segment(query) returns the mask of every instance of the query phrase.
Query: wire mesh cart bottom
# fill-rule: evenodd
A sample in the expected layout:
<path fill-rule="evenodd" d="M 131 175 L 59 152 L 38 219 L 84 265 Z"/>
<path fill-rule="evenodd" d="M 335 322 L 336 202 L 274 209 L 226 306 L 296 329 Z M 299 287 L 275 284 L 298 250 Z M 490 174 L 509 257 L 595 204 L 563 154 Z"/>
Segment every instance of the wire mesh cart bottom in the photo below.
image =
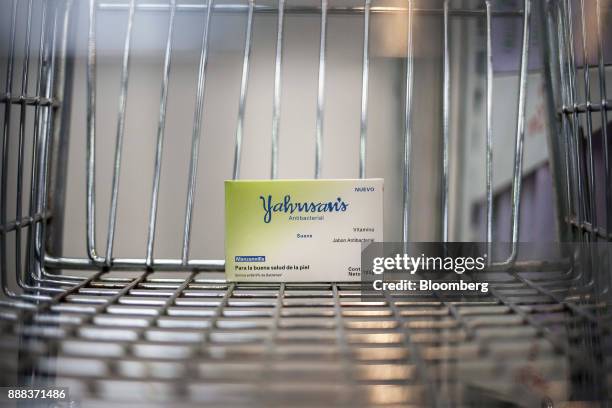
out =
<path fill-rule="evenodd" d="M 399 299 L 388 297 L 370 301 L 360 298 L 359 283 L 275 284 L 226 283 L 222 272 L 163 272 L 109 271 L 90 274 L 34 313 L 16 313 L 14 309 L 2 309 L 2 373 L 24 384 L 36 377 L 38 382 L 69 387 L 71 399 L 86 406 L 131 403 L 187 406 L 204 404 L 310 406 L 416 406 L 453 404 L 487 406 L 554 406 L 565 401 L 602 401 L 612 384 L 612 360 L 609 311 L 580 295 L 561 302 L 558 296 L 574 284 L 573 277 L 561 272 L 502 272 L 490 275 L 491 289 L 484 302 L 448 302 L 426 295 Z"/>

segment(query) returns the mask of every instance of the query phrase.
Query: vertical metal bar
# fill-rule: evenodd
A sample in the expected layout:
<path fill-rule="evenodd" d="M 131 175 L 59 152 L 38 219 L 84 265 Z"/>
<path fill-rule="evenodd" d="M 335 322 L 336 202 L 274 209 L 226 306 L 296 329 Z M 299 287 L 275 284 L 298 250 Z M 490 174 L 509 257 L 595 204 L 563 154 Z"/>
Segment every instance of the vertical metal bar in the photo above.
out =
<path fill-rule="evenodd" d="M 233 171 L 233 180 L 238 179 L 239 177 L 241 158 L 243 130 L 248 82 L 250 55 L 251 53 L 253 17 L 255 3 L 254 0 L 249 0 L 248 7 L 247 24 L 246 29 L 242 71 L 239 102 L 238 116 L 235 140 Z"/>
<path fill-rule="evenodd" d="M 568 214 L 570 217 L 573 213 L 573 188 L 572 177 L 573 173 L 572 168 L 572 163 L 570 158 L 571 152 L 571 133 L 568 116 L 566 112 L 562 111 L 562 128 L 567 146 L 565 155 L 566 175 L 568 182 L 567 186 L 568 202 Z M 559 65 L 561 80 L 561 88 L 562 104 L 564 109 L 569 102 L 570 97 L 568 87 L 566 83 L 568 81 L 566 77 L 570 75 L 566 72 L 568 64 L 564 63 L 563 52 L 559 52 Z M 559 44 L 562 50 L 566 50 L 566 45 L 562 25 L 563 18 L 561 9 L 559 7 L 557 26 Z"/>
<path fill-rule="evenodd" d="M 282 58 L 283 33 L 284 29 L 284 20 L 285 0 L 278 0 L 278 13 L 277 34 L 276 47 L 274 84 L 273 107 L 272 130 L 272 144 L 271 167 L 271 178 L 273 179 L 277 178 L 278 170 L 278 154 L 279 132 L 280 119 L 281 97 L 281 80 Z"/>
<path fill-rule="evenodd" d="M 196 184 L 197 180 L 197 171 L 199 151 L 199 146 L 204 103 L 204 96 L 206 81 L 206 72 L 208 60 L 208 49 L 210 28 L 212 11 L 214 4 L 214 0 L 208 0 L 207 6 L 199 66 L 194 117 L 189 175 L 189 182 L 185 215 L 182 254 L 181 260 L 183 265 L 187 265 L 189 255 L 191 224 L 192 226 L 192 215 Z"/>
<path fill-rule="evenodd" d="M 37 95 L 50 100 L 59 98 L 62 102 L 61 107 L 43 106 L 36 106 L 34 132 L 35 148 L 32 155 L 32 168 L 33 180 L 30 201 L 31 208 L 35 208 L 34 212 L 41 215 L 40 221 L 35 224 L 35 229 L 28 239 L 29 243 L 28 250 L 35 255 L 26 257 L 30 260 L 30 269 L 29 278 L 35 283 L 74 285 L 73 279 L 80 280 L 84 278 L 61 274 L 62 280 L 41 279 L 41 277 L 54 278 L 58 276 L 45 271 L 43 262 L 47 249 L 44 245 L 44 238 L 49 238 L 50 234 L 46 233 L 48 219 L 45 215 L 53 211 L 53 222 L 62 222 L 57 219 L 56 208 L 50 208 L 48 201 L 57 198 L 56 192 L 49 191 L 52 179 L 49 175 L 51 166 L 51 153 L 53 144 L 60 143 L 58 138 L 67 131 L 56 125 L 57 120 L 64 121 L 68 116 L 60 116 L 59 111 L 68 112 L 70 107 L 65 105 L 67 99 L 60 97 L 69 93 L 64 80 L 66 73 L 67 65 L 64 60 L 67 52 L 67 29 L 69 25 L 70 8 L 73 3 L 71 0 L 66 3 L 63 19 L 63 25 L 64 31 L 61 35 L 61 48 L 58 44 L 58 25 L 59 7 L 54 7 L 52 21 L 46 17 L 46 1 L 43 7 L 41 22 L 41 31 L 39 55 L 39 71 L 37 79 Z M 40 289 L 47 291 L 62 291 L 58 288 L 21 286 L 25 288 Z M 48 26 L 52 26 L 51 43 L 47 45 L 46 32 Z M 55 166 L 62 166 L 58 162 L 53 162 Z M 63 157 L 54 152 L 56 158 Z M 61 149 L 66 149 L 68 145 L 64 145 Z M 60 69 L 55 69 L 58 64 Z M 56 223 L 53 234 L 55 235 Z"/>
<path fill-rule="evenodd" d="M 589 205 L 591 220 L 591 240 L 597 241 L 597 226 L 598 228 L 596 209 L 596 198 L 595 171 L 593 154 L 592 135 L 592 114 L 591 109 L 590 74 L 589 69 L 586 34 L 586 26 L 584 0 L 581 0 L 581 27 L 583 55 L 583 69 L 586 104 L 586 118 L 587 140 L 588 165 L 587 169 L 589 192 Z"/>
<path fill-rule="evenodd" d="M 68 62 L 67 52 L 69 41 L 69 27 L 73 29 L 75 24 L 70 24 L 73 1 L 69 0 L 64 3 L 64 8 L 54 7 L 52 25 L 47 18 L 41 18 L 41 33 L 48 26 L 53 26 L 50 44 L 42 55 L 41 71 L 46 73 L 38 94 L 47 99 L 61 101 L 61 106 L 45 106 L 40 109 L 40 114 L 35 119 L 35 132 L 34 139 L 38 141 L 40 133 L 40 143 L 35 143 L 41 151 L 35 156 L 40 162 L 35 173 L 38 195 L 35 200 L 38 214 L 53 214 L 52 221 L 54 225 L 52 234 L 47 234 L 48 217 L 43 216 L 36 226 L 34 238 L 29 248 L 35 255 L 31 261 L 30 279 L 33 283 L 74 285 L 70 279 L 82 280 L 82 278 L 60 274 L 64 280 L 42 279 L 42 277 L 54 278 L 58 276 L 45 271 L 43 261 L 49 246 L 54 245 L 54 248 L 61 248 L 61 236 L 63 217 L 63 187 L 57 191 L 53 190 L 60 184 L 54 174 L 66 174 L 65 156 L 67 149 L 67 128 L 62 124 L 69 123 L 71 78 L 67 78 L 66 70 L 71 71 L 73 63 L 72 57 Z M 61 292 L 62 288 L 43 286 L 21 286 L 25 289 L 29 288 L 51 292 Z M 61 21 L 62 33 L 58 31 L 61 10 L 64 14 Z M 43 38 L 41 34 L 41 45 Z"/>
<path fill-rule="evenodd" d="M 567 203 L 567 214 L 571 217 L 579 210 L 574 210 L 574 200 L 578 196 L 577 189 L 577 176 L 575 179 L 576 169 L 574 159 L 574 151 L 572 133 L 572 128 L 567 109 L 572 103 L 571 99 L 569 59 L 567 55 L 569 48 L 566 40 L 563 8 L 562 4 L 558 4 L 557 11 L 557 34 L 560 51 L 558 57 L 560 75 L 562 110 L 561 115 L 563 136 L 562 143 L 566 145 L 565 152 L 565 170 L 567 181 L 566 189 L 568 198 Z M 573 229 L 570 229 L 570 240 L 572 233 Z"/>
<path fill-rule="evenodd" d="M 0 225 L 6 226 L 8 222 L 7 205 L 7 194 L 9 150 L 9 140 L 11 111 L 12 105 L 10 101 L 12 90 L 14 64 L 17 10 L 17 0 L 13 0 L 11 10 L 10 37 L 7 61 L 6 82 L 5 92 L 8 97 L 5 106 L 5 113 L 3 127 L 2 152 L 2 175 L 0 181 Z M 2 284 L 2 288 L 5 294 L 9 296 L 15 296 L 8 287 L 6 279 L 8 275 L 6 251 L 6 233 L 0 233 L 0 278 L 4 278 Z"/>
<path fill-rule="evenodd" d="M 606 230 L 608 234 L 612 232 L 612 195 L 610 185 L 612 178 L 612 169 L 610 165 L 611 160 L 607 128 L 608 123 L 607 110 L 606 72 L 605 72 L 603 40 L 601 18 L 601 7 L 600 0 L 596 0 L 597 16 L 597 42 L 598 64 L 598 71 L 601 106 L 601 115 L 603 146 L 603 154 L 605 171 L 604 178 L 605 191 L 606 225 Z"/>
<path fill-rule="evenodd" d="M 570 225 L 567 221 L 570 214 L 568 205 L 570 195 L 569 186 L 570 182 L 567 151 L 568 145 L 565 140 L 566 132 L 566 115 L 557 109 L 565 104 L 564 72 L 563 61 L 561 57 L 563 48 L 558 23 L 555 19 L 556 12 L 555 7 L 557 3 L 551 0 L 540 2 L 540 22 L 542 26 L 543 42 L 542 52 L 544 71 L 543 79 L 545 87 L 546 111 L 548 122 L 551 126 L 548 132 L 547 143 L 549 151 L 549 164 L 553 188 L 554 203 L 556 210 L 555 225 L 559 242 L 571 241 L 569 234 L 571 230 Z"/>
<path fill-rule="evenodd" d="M 59 134 L 55 125 L 59 109 L 68 109 L 64 105 L 65 99 L 62 99 L 62 107 L 43 106 L 36 110 L 34 135 L 36 150 L 33 154 L 33 160 L 36 159 L 37 163 L 33 163 L 33 173 L 36 180 L 35 187 L 34 201 L 37 213 L 43 215 L 40 220 L 35 226 L 28 250 L 34 253 L 31 260 L 30 278 L 36 283 L 73 284 L 70 280 L 59 280 L 41 279 L 41 277 L 48 277 L 53 278 L 59 276 L 48 273 L 45 269 L 43 262 L 46 252 L 44 237 L 50 237 L 46 232 L 48 217 L 43 216 L 54 209 L 49 208 L 48 201 L 55 195 L 49 191 L 50 179 L 49 174 L 51 159 L 51 146 L 58 141 L 54 137 Z M 64 91 L 63 87 L 65 83 L 62 79 L 64 72 L 56 72 L 56 62 L 60 63 L 60 71 L 66 68 L 62 61 L 58 61 L 57 52 L 60 51 L 60 58 L 64 58 L 66 49 L 66 37 L 64 32 L 61 40 L 62 44 L 61 49 L 57 46 L 59 7 L 54 8 L 52 21 L 46 17 L 46 4 L 43 8 L 43 16 L 41 20 L 41 53 L 39 57 L 39 74 L 37 81 L 38 95 L 46 99 L 56 99 Z M 46 45 L 48 41 L 44 32 L 48 26 L 52 26 L 51 41 Z M 63 26 L 68 28 L 68 12 L 64 12 Z M 62 278 L 79 280 L 83 278 L 61 274 Z M 57 291 L 61 289 L 45 287 L 45 291 Z M 53 216 L 54 222 L 58 222 L 54 211 Z M 72 1 L 66 4 L 68 10 Z M 59 81 L 59 88 L 55 85 Z"/>
<path fill-rule="evenodd" d="M 51 43 L 45 49 L 43 41 L 45 37 L 44 31 L 48 23 L 46 16 L 46 4 L 43 8 L 41 20 L 41 55 L 39 72 L 45 74 L 44 81 L 36 84 L 42 84 L 40 91 L 44 98 L 51 99 L 53 87 L 54 87 L 56 52 L 57 16 L 57 7 L 54 9 L 52 39 Z M 38 129 L 43 135 L 43 141 L 40 145 L 40 160 L 38 166 L 43 170 L 38 172 L 34 177 L 38 178 L 37 185 L 39 192 L 37 198 L 37 207 L 46 209 L 46 197 L 47 185 L 46 185 L 49 163 L 49 150 L 53 116 L 52 114 L 53 106 L 47 105 L 41 109 L 43 115 L 42 126 Z M 37 293 L 28 293 L 29 290 L 35 290 L 39 292 L 42 290 L 55 292 L 62 291 L 60 288 L 54 288 L 35 286 L 31 286 L 23 282 L 23 277 L 17 274 L 16 279 L 17 284 L 25 291 L 20 297 L 38 300 L 50 300 L 51 297 Z M 43 216 L 38 222 L 31 225 L 36 228 L 34 233 L 36 242 L 34 251 L 38 258 L 36 259 L 42 259 L 43 248 L 42 246 L 44 230 L 46 220 Z M 37 278 L 31 270 L 33 282 Z M 40 263 L 32 263 L 40 267 Z"/>
<path fill-rule="evenodd" d="M 54 115 L 52 106 L 46 106 L 42 113 L 41 133 L 42 137 L 41 144 L 41 150 L 39 166 L 39 175 L 38 188 L 40 191 L 39 198 L 39 211 L 43 212 L 47 210 L 47 199 L 48 177 L 50 163 L 49 154 L 51 142 Z M 43 64 L 47 72 L 45 79 L 43 95 L 47 98 L 51 98 L 53 94 L 55 74 L 57 27 L 57 8 L 55 8 L 53 18 L 53 26 L 51 40 L 49 48 L 43 55 Z M 39 260 L 38 265 L 42 269 L 44 257 L 44 249 L 43 244 L 47 219 L 43 218 L 39 224 L 36 233 L 36 245 L 35 252 Z"/>
<path fill-rule="evenodd" d="M 50 53 L 48 48 L 43 54 L 43 65 L 46 72 L 44 97 L 51 100 L 53 95 L 56 73 L 55 65 L 57 60 L 56 52 L 58 48 L 57 45 L 57 19 L 59 7 L 55 6 L 54 11 L 52 29 L 52 40 L 49 46 L 51 51 Z M 43 160 L 44 164 L 44 185 L 40 188 L 41 192 L 41 196 L 45 199 L 42 206 L 41 214 L 48 211 L 46 199 L 48 171 L 50 161 L 49 156 L 50 147 L 53 141 L 51 135 L 52 125 L 54 116 L 53 107 L 48 105 L 44 107 L 46 128 L 45 131 L 45 139 Z M 16 282 L 23 291 L 22 297 L 39 300 L 50 300 L 51 296 L 39 294 L 41 291 L 52 292 L 61 292 L 62 288 L 43 286 L 33 286 L 26 282 L 20 271 L 16 271 Z M 44 250 L 42 243 L 43 241 L 44 228 L 47 221 L 43 216 L 38 223 L 33 224 L 29 230 L 33 227 L 36 228 L 36 237 L 39 244 L 36 254 L 42 254 Z M 59 283 L 39 279 L 34 273 L 29 278 L 33 285 L 37 282 L 44 283 Z M 41 18 L 41 30 L 49 24 L 46 18 Z M 20 248 L 21 235 L 21 231 L 17 229 L 16 233 L 20 233 L 17 242 Z M 33 289 L 38 293 L 28 293 Z M 40 267 L 40 263 L 35 263 L 35 265 Z M 42 255 L 37 258 L 42 260 Z M 43 11 L 43 17 L 47 15 Z M 22 87 L 26 81 L 22 81 Z M 27 91 L 27 83 L 25 88 Z"/>
<path fill-rule="evenodd" d="M 582 141 L 579 133 L 580 123 L 578 113 L 576 77 L 577 73 L 575 61 L 573 29 L 573 21 L 571 5 L 570 1 L 565 0 L 564 16 L 566 29 L 564 34 L 568 37 L 565 39 L 568 56 L 568 83 L 570 108 L 572 109 L 572 140 L 574 144 L 572 158 L 576 181 L 576 187 L 577 191 L 576 198 L 576 213 L 577 223 L 580 227 L 579 240 L 584 238 L 582 228 L 586 212 L 586 203 L 584 199 L 586 196 L 582 173 L 583 171 L 582 156 Z"/>
<path fill-rule="evenodd" d="M 449 50 L 449 1 L 445 0 L 443 7 L 443 99 L 442 150 L 443 176 L 441 192 L 442 204 L 442 238 L 443 242 L 447 242 L 449 233 L 448 229 L 449 191 L 449 122 L 450 100 L 450 83 Z"/>
<path fill-rule="evenodd" d="M 171 62 L 173 31 L 174 33 L 174 23 L 176 11 L 176 0 L 170 0 L 170 12 L 168 32 L 165 52 L 161 92 L 158 128 L 157 131 L 157 138 L 153 185 L 151 199 L 146 256 L 145 262 L 148 267 L 152 267 L 158 203 L 164 140 L 168 90 Z"/>
<path fill-rule="evenodd" d="M 66 191 L 68 164 L 67 158 L 69 153 L 72 93 L 74 81 L 74 69 L 76 57 L 75 52 L 78 36 L 77 29 L 79 14 L 79 7 L 84 2 L 73 0 L 66 0 L 63 4 L 62 33 L 58 51 L 57 72 L 55 81 L 54 100 L 62 102 L 55 106 L 54 114 L 56 118 L 54 130 L 51 158 L 53 164 L 51 176 L 49 183 L 49 209 L 53 215 L 51 221 L 52 227 L 46 237 L 45 251 L 55 255 L 62 252 L 65 212 Z"/>
<path fill-rule="evenodd" d="M 96 222 L 95 217 L 95 152 L 96 130 L 96 88 L 97 80 L 96 76 L 97 72 L 96 41 L 96 0 L 90 0 L 89 9 L 88 53 L 87 60 L 87 141 L 86 148 L 87 162 L 86 193 L 87 205 L 86 209 L 87 227 L 87 251 L 89 258 L 95 262 L 98 258 L 96 251 L 95 234 L 95 226 Z"/>
<path fill-rule="evenodd" d="M 371 0 L 365 0 L 364 11 L 364 31 L 362 73 L 361 113 L 360 122 L 360 151 L 359 174 L 360 178 L 366 178 L 366 160 L 367 138 L 367 124 L 368 102 L 369 63 L 369 40 L 371 5 Z"/>
<path fill-rule="evenodd" d="M 26 106 L 25 101 L 22 101 L 20 108 L 19 133 L 17 163 L 17 184 L 16 205 L 15 218 L 17 222 L 22 219 L 23 211 L 23 178 L 24 156 L 25 152 L 24 147 L 25 132 L 26 112 Z M 27 95 L 28 83 L 28 77 L 30 58 L 31 30 L 32 16 L 32 0 L 29 0 L 27 8 L 26 35 L 24 47 L 24 60 L 22 68 L 21 95 L 23 96 Z M 21 278 L 22 274 L 21 250 L 22 244 L 21 236 L 22 228 L 18 227 L 15 231 L 15 256 L 16 276 Z"/>
<path fill-rule="evenodd" d="M 321 20 L 320 43 L 318 81 L 317 111 L 316 114 L 316 138 L 315 161 L 315 178 L 319 178 L 321 174 L 322 160 L 323 138 L 324 103 L 325 91 L 325 64 L 326 42 L 327 20 L 327 14 L 328 0 L 321 0 Z"/>
<path fill-rule="evenodd" d="M 45 270 L 43 260 L 49 256 L 48 252 L 57 254 L 61 253 L 63 232 L 66 172 L 67 172 L 68 137 L 71 113 L 71 101 L 75 55 L 76 38 L 77 20 L 72 15 L 78 15 L 78 8 L 81 3 L 73 0 L 65 0 L 63 8 L 56 6 L 53 24 L 53 47 L 56 47 L 56 34 L 58 26 L 58 16 L 63 12 L 61 23 L 62 29 L 56 51 L 52 59 L 53 67 L 52 100 L 54 104 L 52 111 L 52 120 L 48 126 L 51 133 L 50 156 L 46 159 L 48 163 L 52 163 L 50 175 L 44 189 L 49 204 L 45 204 L 45 210 L 38 210 L 39 202 L 38 194 L 42 193 L 43 187 L 38 188 L 38 178 L 39 172 L 38 159 L 42 146 L 39 135 L 44 131 L 40 118 L 43 107 L 35 106 L 33 149 L 32 154 L 32 179 L 30 197 L 30 214 L 35 213 L 38 220 L 35 225 L 36 231 L 28 230 L 28 244 L 26 257 L 29 261 L 30 270 L 28 276 L 33 282 L 72 285 L 74 280 L 80 281 L 85 279 L 81 276 L 70 276 L 63 272 L 53 274 Z M 36 95 L 43 97 L 44 89 L 40 86 L 43 70 L 42 55 L 45 42 L 44 35 L 45 27 L 49 26 L 46 16 L 46 7 L 49 2 L 44 2 L 40 26 L 39 70 L 36 87 Z M 38 237 L 38 228 L 46 228 L 46 220 L 51 214 L 52 232 L 44 234 L 45 246 L 36 247 L 36 241 Z M 50 278 L 60 277 L 61 280 L 41 279 L 41 277 Z M 57 288 L 46 288 L 46 290 L 60 290 Z M 90 264 L 89 260 L 82 260 L 86 264 Z M 44 69 L 48 76 L 49 69 Z M 32 252 L 36 256 L 29 256 Z M 54 102 L 61 101 L 59 105 Z"/>
<path fill-rule="evenodd" d="M 403 243 L 408 242 L 409 238 L 410 195 L 410 184 L 411 146 L 412 132 L 411 125 L 412 121 L 413 89 L 413 65 L 414 61 L 413 50 L 413 0 L 408 0 L 408 18 L 406 58 L 405 97 L 404 138 L 403 177 L 403 206 L 402 231 Z"/>
<path fill-rule="evenodd" d="M 40 114 L 39 131 L 40 145 L 38 169 L 37 193 L 37 211 L 42 212 L 45 210 L 47 185 L 46 184 L 48 165 L 49 138 L 52 116 L 50 106 L 41 107 Z M 53 30 L 49 39 L 44 39 L 49 42 L 43 52 L 42 59 L 43 71 L 44 75 L 41 81 L 41 86 L 40 90 L 42 97 L 49 98 L 51 95 L 53 70 L 55 34 L 55 18 L 53 18 Z M 42 238 L 43 234 L 44 220 L 41 220 L 36 229 L 36 254 L 42 256 Z M 48 19 L 42 22 L 45 27 L 50 24 Z"/>
<path fill-rule="evenodd" d="M 486 238 L 488 262 L 491 262 L 491 254 L 493 214 L 492 164 L 493 160 L 492 135 L 492 116 L 493 84 L 492 44 L 491 0 L 485 1 L 486 9 L 486 171 Z"/>
<path fill-rule="evenodd" d="M 517 243 L 519 239 L 520 204 L 521 200 L 520 196 L 521 192 L 522 170 L 524 146 L 525 122 L 526 94 L 529 43 L 530 33 L 531 0 L 524 0 L 523 33 L 520 67 L 517 124 L 515 142 L 515 152 L 513 173 L 511 222 L 512 232 L 512 252 L 507 262 L 513 263 L 517 255 Z"/>
<path fill-rule="evenodd" d="M 31 217 L 40 212 L 39 205 L 39 195 L 41 194 L 38 182 L 38 175 L 40 171 L 39 163 L 39 158 L 42 154 L 42 145 L 40 136 L 42 132 L 40 128 L 42 112 L 42 107 L 37 104 L 34 111 L 33 142 L 31 169 L 31 177 L 29 209 Z M 45 37 L 47 8 L 48 2 L 43 2 L 42 6 L 41 15 L 39 45 L 37 61 L 38 67 L 35 88 L 37 97 L 44 95 L 43 81 L 44 69 Z M 39 224 L 34 224 L 28 231 L 28 244 L 26 258 L 29 260 L 30 276 L 34 277 L 35 257 L 30 255 L 35 252 L 35 243 L 36 234 L 34 230 L 39 228 Z"/>
<path fill-rule="evenodd" d="M 111 198 L 108 222 L 107 244 L 105 258 L 105 264 L 110 267 L 112 260 L 117 215 L 119 184 L 121 165 L 121 159 L 125 128 L 125 122 L 129 73 L 130 53 L 131 42 L 135 9 L 135 0 L 130 0 L 122 64 L 121 72 L 120 87 L 119 105 L 116 136 Z"/>

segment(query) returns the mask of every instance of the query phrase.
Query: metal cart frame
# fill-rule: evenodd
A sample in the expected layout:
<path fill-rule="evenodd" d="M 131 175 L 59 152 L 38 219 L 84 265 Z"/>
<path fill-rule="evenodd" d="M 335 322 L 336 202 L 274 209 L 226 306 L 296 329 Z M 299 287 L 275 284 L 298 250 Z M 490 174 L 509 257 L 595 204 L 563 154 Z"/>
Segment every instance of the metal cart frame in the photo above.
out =
<path fill-rule="evenodd" d="M 252 0 L 239 4 L 217 4 L 213 1 L 153 3 L 133 0 L 118 2 L 58 0 L 28 1 L 25 16 L 18 13 L 18 0 L 12 0 L 6 88 L 0 100 L 4 108 L 0 194 L 0 276 L 3 295 L 0 305 L 1 329 L 7 333 L 2 350 L 19 353 L 19 365 L 6 368 L 23 378 L 60 379 L 91 401 L 112 400 L 126 383 L 130 388 L 128 399 L 189 404 L 194 402 L 277 405 L 446 405 L 457 398 L 469 404 L 471 392 L 482 401 L 499 402 L 508 397 L 478 390 L 496 371 L 480 363 L 504 359 L 506 375 L 521 358 L 553 378 L 546 392 L 532 394 L 546 404 L 554 398 L 588 401 L 609 399 L 610 340 L 609 277 L 576 275 L 539 261 L 517 262 L 519 231 L 529 37 L 534 26 L 532 0 L 524 0 L 520 11 L 495 11 L 490 0 L 479 9 L 456 9 L 446 0 L 441 8 L 419 8 L 410 0 L 401 7 L 384 7 L 367 0 L 356 6 L 339 7 L 326 0 L 316 7 L 295 6 L 284 0 L 275 6 L 261 5 Z M 487 139 L 485 243 L 493 244 L 492 133 L 491 119 L 493 78 L 491 32 L 494 17 L 515 16 L 523 20 L 512 188 L 511 237 L 498 239 L 511 243 L 510 257 L 493 264 L 493 287 L 486 303 L 462 303 L 428 299 L 359 301 L 359 285 L 346 283 L 256 285 L 224 282 L 222 260 L 190 258 L 190 243 L 209 46 L 209 27 L 216 13 L 245 13 L 247 17 L 232 176 L 239 179 L 254 15 L 267 12 L 277 16 L 270 178 L 277 178 L 284 21 L 287 12 L 320 15 L 320 44 L 317 92 L 315 178 L 321 175 L 325 90 L 327 19 L 332 12 L 363 18 L 363 43 L 359 174 L 366 178 L 370 18 L 376 13 L 401 13 L 409 22 L 404 96 L 403 239 L 407 242 L 411 196 L 410 174 L 414 75 L 412 20 L 415 15 L 431 15 L 443 19 L 442 115 L 443 119 L 441 238 L 448 241 L 449 137 L 449 18 L 484 19 L 486 27 Z M 596 171 L 592 126 L 595 114 L 606 124 L 610 104 L 606 94 L 601 7 L 597 0 L 597 65 L 581 68 L 574 51 L 575 37 L 582 37 L 582 61 L 589 61 L 584 1 L 549 0 L 539 2 L 544 30 L 544 60 L 552 129 L 549 144 L 560 240 L 586 243 L 609 242 L 612 229 L 611 155 L 606 126 L 602 126 L 604 170 L 603 181 Z M 115 258 L 114 247 L 134 15 L 148 12 L 167 13 L 169 23 L 164 58 L 146 252 L 145 257 Z M 156 258 L 154 251 L 175 16 L 183 12 L 200 13 L 205 29 L 201 44 L 181 254 L 173 259 Z M 100 10 L 122 11 L 128 21 L 122 60 L 108 233 L 105 246 L 96 241 L 96 71 L 96 20 Z M 74 39 L 75 7 L 89 7 L 87 78 L 87 255 L 81 259 L 62 256 L 62 245 L 68 132 L 74 63 L 68 51 Z M 30 192 L 24 191 L 26 119 L 33 114 Z M 7 211 L 9 164 L 17 159 L 17 210 L 13 215 Z M 20 90 L 15 88 L 17 28 L 26 22 Z M 591 70 L 597 70 L 600 100 L 593 100 Z M 19 139 L 18 158 L 9 156 L 9 137 Z M 14 264 L 10 266 L 7 240 L 14 235 Z M 460 375 L 467 372 L 477 378 L 476 385 L 462 383 Z M 576 86 L 581 72 L 585 87 L 583 100 Z M 22 208 L 23 196 L 29 193 L 29 210 Z M 32 36 L 34 24 L 40 24 L 38 39 Z M 567 373 L 569 378 L 556 378 L 554 372 Z M 35 62 L 37 68 L 33 79 L 29 67 Z M 566 393 L 553 392 L 561 383 Z M 602 189 L 605 203 L 597 201 Z"/>

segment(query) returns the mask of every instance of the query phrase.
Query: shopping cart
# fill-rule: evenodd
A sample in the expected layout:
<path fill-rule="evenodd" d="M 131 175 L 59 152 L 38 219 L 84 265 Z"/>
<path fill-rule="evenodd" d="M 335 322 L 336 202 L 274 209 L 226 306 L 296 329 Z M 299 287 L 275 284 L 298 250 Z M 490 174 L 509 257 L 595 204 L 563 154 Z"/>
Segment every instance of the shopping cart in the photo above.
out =
<path fill-rule="evenodd" d="M 545 260 L 520 258 L 521 197 L 526 118 L 530 36 L 539 33 L 547 109 L 549 164 L 559 240 L 581 244 L 608 243 L 612 229 L 611 152 L 608 145 L 605 38 L 609 4 L 605 1 L 544 0 L 503 3 L 458 1 L 261 1 L 11 0 L 1 5 L 6 23 L 3 106 L 0 194 L 0 276 L 3 295 L 0 304 L 2 386 L 68 386 L 72 406 L 144 405 L 177 406 L 226 405 L 301 406 L 601 406 L 610 398 L 612 355 L 609 272 L 581 274 Z M 454 68 L 451 27 L 460 21 L 482 30 L 485 143 L 483 174 L 484 243 L 506 242 L 507 255 L 496 260 L 488 276 L 492 288 L 484 301 L 462 302 L 426 297 L 360 299 L 360 283 L 254 284 L 225 282 L 221 257 L 192 255 L 203 246 L 192 244 L 197 234 L 211 247 L 223 241 L 193 223 L 206 206 L 218 206 L 222 197 L 206 179 L 243 178 L 246 150 L 265 144 L 265 174 L 275 178 L 282 175 L 283 118 L 287 75 L 303 63 L 285 36 L 294 23 L 315 29 L 313 77 L 300 76 L 314 97 L 310 176 L 323 177 L 326 150 L 345 157 L 325 128 L 329 100 L 343 91 L 328 80 L 330 31 L 347 21 L 357 25 L 363 37 L 352 39 L 360 54 L 347 63 L 358 76 L 358 108 L 349 129 L 355 130 L 352 162 L 359 178 L 371 175 L 371 156 L 384 136 L 373 137 L 370 95 L 383 86 L 374 72 L 372 20 L 388 16 L 397 21 L 395 59 L 401 81 L 389 87 L 400 94 L 395 119 L 399 144 L 395 175 L 398 187 L 392 226 L 403 241 L 423 239 L 413 228 L 423 209 L 414 207 L 418 179 L 437 187 L 429 240 L 451 241 L 454 237 L 451 192 L 455 179 L 452 162 L 454 116 L 465 118 L 469 113 L 452 111 Z M 501 21 L 520 22 L 519 51 L 512 60 L 518 70 L 518 104 L 504 119 L 514 127 L 508 236 L 494 236 L 493 164 L 499 156 L 493 145 L 494 52 L 491 31 Z M 419 21 L 438 34 L 429 40 L 441 49 L 433 101 L 429 106 L 418 86 L 432 68 L 420 69 L 415 31 Z M 440 144 L 438 173 L 417 170 L 414 129 L 423 110 L 439 110 L 430 145 Z M 205 110 L 235 90 L 231 151 L 220 152 L 205 126 L 214 120 Z M 144 184 L 150 189 L 137 209 L 144 226 L 143 251 L 135 251 L 121 235 L 130 228 L 121 217 L 121 199 Z M 199 29 L 192 75 L 173 74 L 180 28 L 189 18 Z M 213 44 L 220 39 L 239 45 L 240 58 L 229 59 L 236 80 L 229 85 L 211 82 L 208 69 L 214 64 Z M 127 146 L 134 133 L 125 130 L 127 120 L 148 107 L 157 113 L 156 121 L 142 121 L 137 128 L 155 135 L 147 161 L 128 169 L 144 153 L 144 143 Z M 257 28 L 274 30 L 264 81 L 254 79 L 253 48 L 257 46 Z M 185 194 L 179 196 L 164 187 L 177 181 L 163 176 L 173 154 L 186 170 Z M 149 18 L 164 33 L 157 47 L 135 44 L 134 31 Z M 266 138 L 248 132 L 248 103 L 269 105 L 271 122 L 251 122 Z M 189 106 L 189 131 L 170 133 L 169 110 Z M 202 172 L 203 154 L 232 157 L 221 167 Z M 74 177 L 83 178 L 84 191 L 76 208 L 68 203 Z M 173 256 L 160 256 L 160 238 L 181 243 Z M 87 208 L 77 237 L 69 227 L 77 208 Z M 108 81 L 108 65 L 113 65 L 114 97 L 101 96 Z M 154 98 L 133 95 L 134 82 L 141 80 L 140 88 L 155 89 Z M 105 38 L 114 37 L 117 54 L 111 57 L 100 45 Z M 163 225 L 168 199 L 181 216 Z M 66 240 L 86 242 L 82 255 L 76 255 Z M 161 83 L 151 81 L 147 69 L 156 64 Z M 181 133 L 186 149 L 170 153 Z M 159 59 L 133 66 L 135 55 Z M 86 165 L 70 172 L 68 156 Z M 83 129 L 70 124 L 78 117 L 87 119 Z M 193 97 L 172 97 L 188 89 Z M 77 57 L 80 42 L 86 58 Z M 214 37 L 215 23 L 223 33 Z"/>

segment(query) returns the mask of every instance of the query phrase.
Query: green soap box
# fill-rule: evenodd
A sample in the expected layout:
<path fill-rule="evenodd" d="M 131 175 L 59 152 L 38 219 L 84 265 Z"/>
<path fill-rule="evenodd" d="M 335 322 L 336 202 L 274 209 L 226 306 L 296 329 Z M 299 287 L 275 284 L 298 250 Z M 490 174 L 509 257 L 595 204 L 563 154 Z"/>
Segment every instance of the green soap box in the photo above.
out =
<path fill-rule="evenodd" d="M 225 229 L 226 279 L 236 282 L 294 282 L 359 281 L 361 277 L 361 248 L 364 243 L 383 240 L 383 179 L 331 179 L 327 180 L 234 180 L 225 182 Z"/>

